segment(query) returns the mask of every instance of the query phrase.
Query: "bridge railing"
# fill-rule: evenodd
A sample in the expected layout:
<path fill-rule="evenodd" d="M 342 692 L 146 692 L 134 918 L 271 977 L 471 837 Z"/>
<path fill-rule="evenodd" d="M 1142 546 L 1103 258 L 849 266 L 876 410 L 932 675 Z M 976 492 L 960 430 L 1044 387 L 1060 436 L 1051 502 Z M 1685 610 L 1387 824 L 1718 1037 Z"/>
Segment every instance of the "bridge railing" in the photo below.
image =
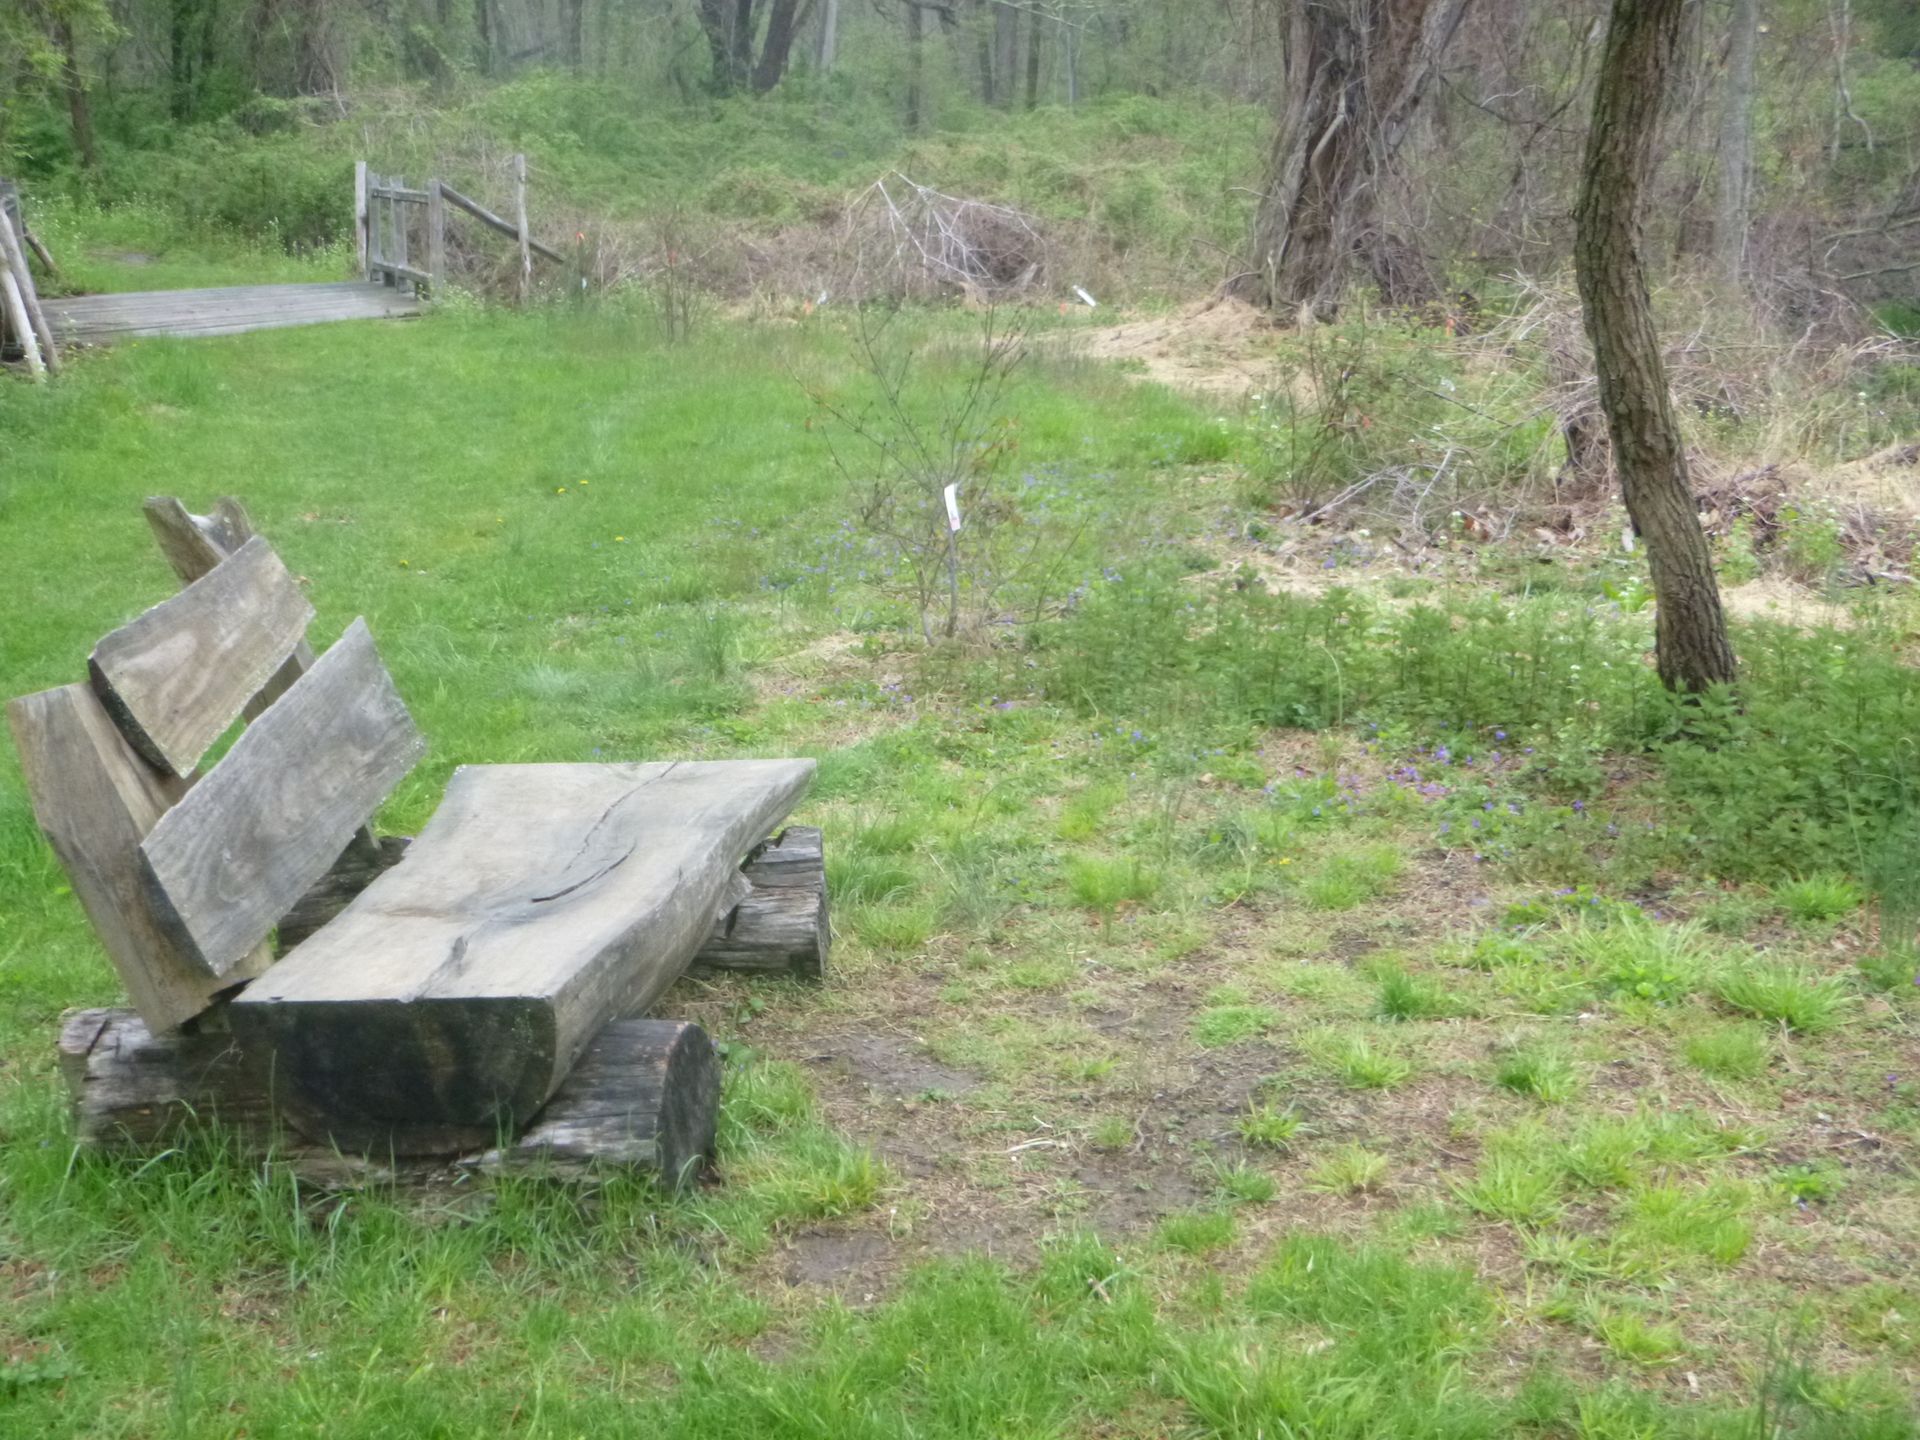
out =
<path fill-rule="evenodd" d="M 371 170 L 365 161 L 355 162 L 356 250 L 366 279 L 429 293 L 443 293 L 447 278 L 447 210 L 450 205 L 518 243 L 518 295 L 524 304 L 530 290 L 533 255 L 564 265 L 565 256 L 531 237 L 527 216 L 526 156 L 514 155 L 514 220 L 510 222 L 436 177 L 419 186 L 409 185 L 404 177 L 383 175 Z M 425 246 L 423 255 L 414 249 L 416 240 Z"/>

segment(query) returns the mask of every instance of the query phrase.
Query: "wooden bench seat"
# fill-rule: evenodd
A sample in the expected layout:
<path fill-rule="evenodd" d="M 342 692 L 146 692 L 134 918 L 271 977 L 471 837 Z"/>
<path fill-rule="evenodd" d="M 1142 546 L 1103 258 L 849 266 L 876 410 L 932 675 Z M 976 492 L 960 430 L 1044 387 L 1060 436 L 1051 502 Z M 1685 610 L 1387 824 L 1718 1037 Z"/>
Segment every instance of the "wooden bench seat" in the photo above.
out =
<path fill-rule="evenodd" d="M 609 1017 L 642 1012 L 674 981 L 742 888 L 740 858 L 792 808 L 815 768 L 806 759 L 745 761 L 481 766 L 457 770 L 435 815 L 400 862 L 236 998 L 228 1017 L 242 1043 L 270 1048 L 294 1097 L 350 1139 L 358 1126 L 404 1138 L 412 1127 L 476 1128 L 482 1141 L 533 1116 Z"/>

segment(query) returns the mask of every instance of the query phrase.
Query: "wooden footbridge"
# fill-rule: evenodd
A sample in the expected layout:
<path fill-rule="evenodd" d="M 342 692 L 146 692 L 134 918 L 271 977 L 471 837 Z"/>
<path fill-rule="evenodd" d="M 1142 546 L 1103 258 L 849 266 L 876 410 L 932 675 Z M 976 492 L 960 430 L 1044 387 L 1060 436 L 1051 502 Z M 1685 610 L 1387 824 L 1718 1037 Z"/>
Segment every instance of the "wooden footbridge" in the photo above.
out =
<path fill-rule="evenodd" d="M 53 279 L 52 258 L 24 224 L 11 185 L 0 185 L 0 310 L 0 355 L 25 359 L 30 370 L 56 369 L 61 348 L 152 336 L 202 337 L 348 320 L 405 318 L 418 314 L 429 297 L 444 290 L 449 275 L 447 213 L 453 209 L 517 241 L 518 291 L 523 302 L 530 289 L 533 257 L 564 263 L 562 254 L 532 238 L 527 219 L 525 158 L 514 156 L 514 219 L 510 222 L 436 177 L 419 186 L 371 171 L 364 161 L 355 166 L 354 217 L 359 279 L 329 283 L 292 283 L 38 298 L 26 258 L 33 254 Z"/>

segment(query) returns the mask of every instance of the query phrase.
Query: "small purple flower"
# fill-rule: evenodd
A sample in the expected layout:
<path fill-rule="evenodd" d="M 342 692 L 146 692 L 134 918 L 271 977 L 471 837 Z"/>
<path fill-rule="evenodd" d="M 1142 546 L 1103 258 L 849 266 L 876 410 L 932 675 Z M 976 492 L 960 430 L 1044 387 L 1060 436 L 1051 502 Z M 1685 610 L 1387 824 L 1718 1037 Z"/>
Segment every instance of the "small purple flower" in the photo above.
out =
<path fill-rule="evenodd" d="M 1498 740 L 1505 741 L 1508 737 L 1506 732 L 1502 729 L 1496 729 L 1493 736 Z"/>
<path fill-rule="evenodd" d="M 1586 808 L 1583 801 L 1579 800 L 1575 800 L 1572 804 L 1572 810 L 1577 813 L 1584 813 Z"/>

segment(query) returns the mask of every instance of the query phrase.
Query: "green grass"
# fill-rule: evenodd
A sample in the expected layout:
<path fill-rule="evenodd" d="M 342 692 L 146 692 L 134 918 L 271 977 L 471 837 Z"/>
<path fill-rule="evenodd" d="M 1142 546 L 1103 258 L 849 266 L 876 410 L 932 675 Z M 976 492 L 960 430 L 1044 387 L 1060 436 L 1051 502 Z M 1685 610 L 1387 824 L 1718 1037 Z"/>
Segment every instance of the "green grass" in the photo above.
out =
<path fill-rule="evenodd" d="M 1688 1063 L 1707 1074 L 1722 1079 L 1753 1079 L 1765 1070 L 1771 1058 L 1771 1049 L 1766 1034 L 1754 1024 L 1734 1022 L 1708 1026 L 1688 1034 L 1683 1041 L 1683 1052 Z"/>
<path fill-rule="evenodd" d="M 1359 592 L 1326 609 L 1211 609 L 1208 547 L 1253 521 L 1217 484 L 1217 413 L 1080 364 L 1036 363 L 1013 389 L 1020 459 L 1086 534 L 1062 563 L 1082 596 L 1060 621 L 925 656 L 877 560 L 843 529 L 848 498 L 789 371 L 853 387 L 831 315 L 804 326 L 719 322 L 678 348 L 619 314 L 547 312 L 131 346 L 80 359 L 60 386 L 0 385 L 0 573 L 10 581 L 0 665 L 8 694 L 79 679 L 94 639 L 173 588 L 137 514 L 144 494 L 240 492 L 314 600 L 320 644 L 364 613 L 432 748 L 377 823 L 416 830 L 457 763 L 816 754 L 822 771 L 797 820 L 825 828 L 836 933 L 826 986 L 724 979 L 678 986 L 660 1008 L 703 1023 L 728 1050 L 717 1182 L 678 1198 L 625 1178 L 586 1193 L 534 1181 L 331 1194 L 200 1138 L 148 1163 L 73 1155 L 50 1048 L 62 1010 L 120 997 L 4 757 L 0 771 L 0 1431 L 45 1434 L 1225 1435 L 1747 1434 L 1776 1349 L 1773 1315 L 1802 1310 L 1822 1327 L 1821 1367 L 1781 1393 L 1786 1435 L 1903 1433 L 1893 1394 L 1920 1374 L 1908 1276 L 1920 1117 L 1910 1064 L 1911 986 L 1863 997 L 1856 929 L 1745 906 L 1709 923 L 1697 900 L 1728 888 L 1664 830 L 1667 800 L 1605 776 L 1745 761 L 1738 738 L 1681 759 L 1623 749 L 1605 717 L 1633 682 L 1600 629 L 1573 643 L 1526 603 L 1480 599 L 1467 572 L 1417 614 L 1370 618 Z M 1582 667 L 1582 688 L 1521 746 L 1518 721 L 1517 655 Z M 1797 685 L 1892 683 L 1853 633 L 1815 648 Z M 1824 851 L 1747 879 L 1747 895 L 1835 864 Z M 1877 1136 L 1872 1164 L 1824 1152 L 1809 1134 Z M 1355 643 L 1378 627 L 1394 644 L 1390 687 Z M 1598 768 L 1589 824 L 1555 795 Z M 1753 722 L 1779 694 L 1756 636 Z M 1451 789 L 1434 798 L 1391 779 L 1408 762 Z M 1131 597 L 1107 575 L 1172 577 Z"/>
<path fill-rule="evenodd" d="M 1414 1073 L 1414 1063 L 1395 1047 L 1361 1032 L 1333 1032 L 1314 1037 L 1310 1048 L 1320 1062 L 1346 1085 L 1360 1090 L 1388 1090 L 1404 1084 Z"/>
<path fill-rule="evenodd" d="M 1247 1144 L 1273 1150 L 1286 1151 L 1300 1135 L 1303 1121 L 1292 1109 L 1277 1109 L 1270 1105 L 1253 1104 L 1237 1118 L 1235 1124 L 1237 1132 Z"/>
<path fill-rule="evenodd" d="M 1550 1104 L 1558 1104 L 1571 1098 L 1579 1090 L 1580 1080 L 1578 1070 L 1566 1055 L 1556 1050 L 1534 1046 L 1515 1050 L 1500 1058 L 1495 1071 L 1496 1083 L 1507 1090 Z"/>
<path fill-rule="evenodd" d="M 1865 897 L 1861 888 L 1845 876 L 1828 873 L 1800 877 L 1778 888 L 1774 896 L 1792 920 L 1808 923 L 1823 923 L 1837 920 L 1857 908 Z"/>
<path fill-rule="evenodd" d="M 1817 1034 L 1831 1029 L 1843 1022 L 1851 999 L 1837 978 L 1817 975 L 1796 964 L 1755 961 L 1734 970 L 1719 981 L 1716 991 L 1722 1002 L 1734 1009 L 1805 1034 Z"/>
<path fill-rule="evenodd" d="M 1346 1145 L 1327 1153 L 1309 1170 L 1308 1188 L 1332 1194 L 1357 1194 L 1375 1189 L 1388 1172 L 1390 1162 L 1387 1157 L 1358 1145 Z"/>

